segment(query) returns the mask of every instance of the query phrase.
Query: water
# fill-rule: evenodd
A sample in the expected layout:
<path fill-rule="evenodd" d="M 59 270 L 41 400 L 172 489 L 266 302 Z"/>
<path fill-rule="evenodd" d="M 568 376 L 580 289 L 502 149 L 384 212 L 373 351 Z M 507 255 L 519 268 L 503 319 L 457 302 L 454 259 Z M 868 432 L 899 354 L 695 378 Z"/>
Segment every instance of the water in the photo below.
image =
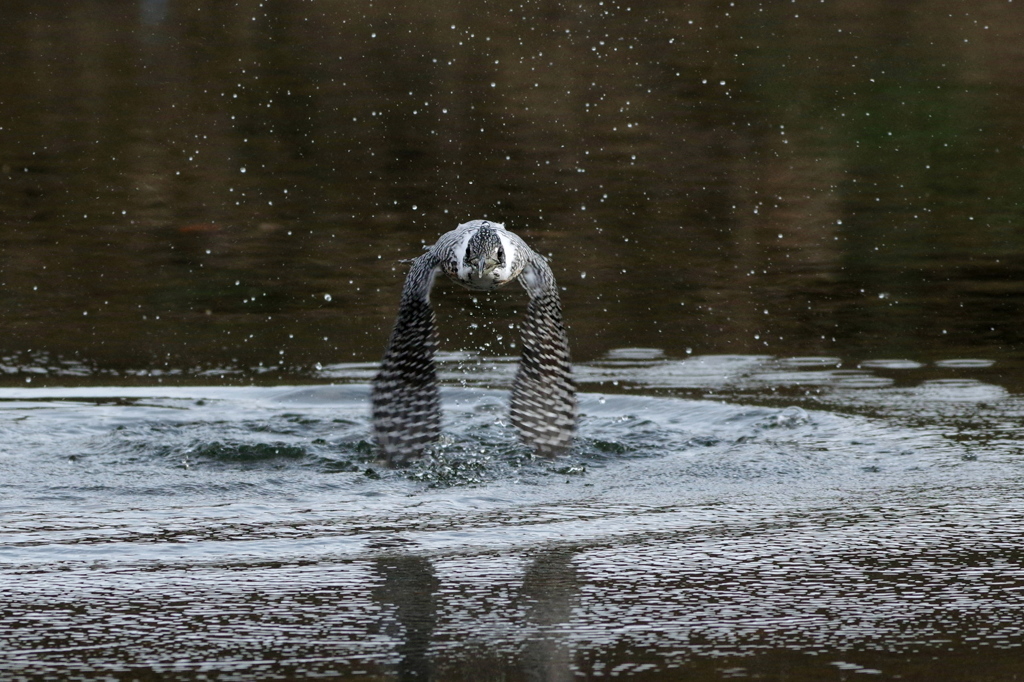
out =
<path fill-rule="evenodd" d="M 405 679 L 565 679 L 610 676 L 676 680 L 680 669 L 707 678 L 801 675 L 801 679 L 835 679 L 837 674 L 946 675 L 945 679 L 1011 678 L 1023 643 L 1024 574 L 1020 542 L 1020 399 L 987 382 L 935 378 L 907 388 L 868 369 L 842 372 L 830 358 L 696 357 L 671 361 L 648 349 L 624 349 L 578 371 L 583 382 L 581 438 L 570 455 L 539 461 L 518 445 L 504 415 L 505 391 L 472 387 L 445 390 L 446 433 L 434 456 L 401 471 L 382 468 L 369 444 L 365 366 L 326 367 L 340 384 L 297 387 L 98 387 L 0 390 L 4 444 L 2 459 L 3 675 L 8 679 L 116 677 L 190 679 L 283 679 L 301 676 L 381 676 Z M 732 400 L 633 395 L 695 386 L 720 394 L 803 385 L 805 396 L 759 406 Z M 508 383 L 509 363 L 463 356 L 449 359 L 443 373 L 498 385 Z M 895 374 L 924 372 L 915 362 L 873 363 Z M 633 389 L 599 393 L 600 385 L 628 379 Z M 884 405 L 890 417 L 869 416 Z"/>
<path fill-rule="evenodd" d="M 1 41 L 0 168 L 2 363 L 18 379 L 46 380 L 28 369 L 73 367 L 116 383 L 170 373 L 289 383 L 307 381 L 315 364 L 377 361 L 393 319 L 405 259 L 462 221 L 482 217 L 503 221 L 551 260 L 562 287 L 576 360 L 593 361 L 620 347 L 657 347 L 670 353 L 843 357 L 847 361 L 906 357 L 929 362 L 953 356 L 1020 362 L 1024 231 L 1020 230 L 1024 131 L 1019 114 L 1022 18 L 1005 0 L 985 0 L 969 9 L 947 0 L 897 7 L 881 2 L 768 3 L 650 2 L 634 7 L 610 0 L 596 9 L 556 2 L 509 8 L 415 1 L 397 8 L 335 2 L 170 0 L 112 7 L 104 0 L 36 4 L 13 0 L 0 9 L 11 39 Z M 491 343 L 494 355 L 512 355 L 508 340 L 464 333 L 465 292 L 437 291 L 444 347 L 453 353 Z M 519 299 L 496 295 L 477 315 L 477 322 L 514 319 Z"/>
<path fill-rule="evenodd" d="M 3 1 L 0 13 L 0 291 L 0 679 L 537 679 L 1019 680 L 1024 553 L 1021 525 L 1024 266 L 1024 120 L 1020 115 L 1024 13 L 1005 0 L 758 2 L 535 3 L 147 0 Z M 367 392 L 397 307 L 405 260 L 457 224 L 476 217 L 503 221 L 550 261 L 560 285 L 582 399 L 580 438 L 567 456 L 538 461 L 519 445 L 504 416 L 525 297 L 518 289 L 482 297 L 442 284 L 434 292 L 441 334 L 446 433 L 432 457 L 399 471 L 382 468 L 369 441 Z"/>

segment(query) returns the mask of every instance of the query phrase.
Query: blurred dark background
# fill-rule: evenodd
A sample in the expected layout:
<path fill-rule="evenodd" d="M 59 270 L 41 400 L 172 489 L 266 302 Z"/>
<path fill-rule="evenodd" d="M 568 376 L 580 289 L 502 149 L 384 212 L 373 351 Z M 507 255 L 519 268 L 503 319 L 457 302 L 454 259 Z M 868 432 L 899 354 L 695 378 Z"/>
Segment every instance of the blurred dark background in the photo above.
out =
<path fill-rule="evenodd" d="M 0 316 L 0 380 L 7 385 L 101 381 L 316 381 L 319 366 L 378 360 L 396 310 L 406 259 L 460 222 L 483 217 L 503 221 L 551 260 L 561 283 L 576 361 L 590 361 L 620 347 L 657 347 L 669 355 L 719 353 L 836 357 L 847 363 L 880 358 L 994 360 L 1004 384 L 1020 387 L 1024 274 L 1024 11 L 1005 0 L 896 2 L 875 0 L 573 2 L 367 2 L 363 0 L 50 0 L 4 0 L 0 10 Z M 471 293 L 442 285 L 437 296 L 444 348 L 510 356 L 525 295 L 518 289 L 473 304 Z"/>

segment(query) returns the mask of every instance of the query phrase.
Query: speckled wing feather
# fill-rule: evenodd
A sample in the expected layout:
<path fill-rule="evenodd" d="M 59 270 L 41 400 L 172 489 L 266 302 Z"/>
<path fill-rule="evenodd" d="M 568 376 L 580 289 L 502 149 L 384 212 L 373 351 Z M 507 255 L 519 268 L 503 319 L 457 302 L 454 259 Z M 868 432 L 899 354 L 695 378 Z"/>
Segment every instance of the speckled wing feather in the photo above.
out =
<path fill-rule="evenodd" d="M 436 440 L 439 434 L 441 418 L 439 389 L 434 357 L 438 343 L 435 317 L 428 297 L 439 266 L 435 248 L 415 259 L 405 281 L 398 316 L 379 371 L 374 380 L 371 399 L 374 433 L 389 463 L 400 464 L 410 458 L 421 455 L 426 446 Z"/>
<path fill-rule="evenodd" d="M 575 386 L 572 379 L 568 340 L 563 322 L 561 305 L 554 277 L 547 263 L 542 256 L 527 249 L 528 262 L 519 278 L 530 297 L 525 321 L 522 326 L 520 363 L 513 384 L 511 402 L 511 420 L 524 442 L 534 447 L 539 454 L 550 456 L 558 453 L 570 444 L 576 429 L 576 403 Z"/>

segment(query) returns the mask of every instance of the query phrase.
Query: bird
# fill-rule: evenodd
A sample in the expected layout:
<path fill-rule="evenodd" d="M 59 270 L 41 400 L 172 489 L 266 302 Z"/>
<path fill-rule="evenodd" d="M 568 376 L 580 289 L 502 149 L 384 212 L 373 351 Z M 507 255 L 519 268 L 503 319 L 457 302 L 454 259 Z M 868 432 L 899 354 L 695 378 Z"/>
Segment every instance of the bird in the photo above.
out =
<path fill-rule="evenodd" d="M 397 318 L 379 369 L 373 381 L 371 396 L 373 432 L 388 465 L 399 466 L 423 455 L 427 447 L 439 438 L 441 418 L 440 394 L 434 355 L 439 342 L 436 322 L 429 296 L 438 274 L 472 291 L 492 291 L 518 279 L 530 298 L 521 328 L 521 356 L 512 386 L 510 404 L 510 420 L 523 442 L 541 456 L 555 456 L 569 447 L 576 432 L 576 388 L 572 377 L 569 347 L 556 280 L 546 258 L 532 250 L 525 241 L 499 223 L 486 220 L 471 220 L 440 236 L 423 254 L 412 260 L 403 287 Z"/>

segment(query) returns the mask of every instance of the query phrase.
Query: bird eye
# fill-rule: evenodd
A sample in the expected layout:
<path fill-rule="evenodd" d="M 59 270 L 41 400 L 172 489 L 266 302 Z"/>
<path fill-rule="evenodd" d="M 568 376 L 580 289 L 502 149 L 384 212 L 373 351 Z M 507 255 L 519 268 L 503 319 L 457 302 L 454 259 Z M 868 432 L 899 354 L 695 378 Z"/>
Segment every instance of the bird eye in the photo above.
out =
<path fill-rule="evenodd" d="M 499 262 L 504 262 L 504 253 L 503 249 L 500 245 L 497 249 L 496 253 L 496 257 Z"/>

